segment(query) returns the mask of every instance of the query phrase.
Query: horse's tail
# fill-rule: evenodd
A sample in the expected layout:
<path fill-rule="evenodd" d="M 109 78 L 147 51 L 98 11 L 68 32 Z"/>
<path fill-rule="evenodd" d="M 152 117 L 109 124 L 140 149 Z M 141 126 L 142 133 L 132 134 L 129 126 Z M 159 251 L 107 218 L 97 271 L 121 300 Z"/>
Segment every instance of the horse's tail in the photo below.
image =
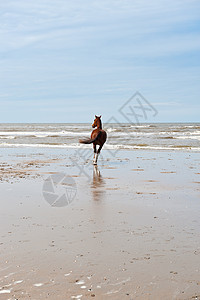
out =
<path fill-rule="evenodd" d="M 79 143 L 87 144 L 91 144 L 92 143 L 96 140 L 98 140 L 96 139 L 100 136 L 101 132 L 99 132 L 95 138 L 91 139 L 92 138 L 88 139 L 79 139 Z"/>

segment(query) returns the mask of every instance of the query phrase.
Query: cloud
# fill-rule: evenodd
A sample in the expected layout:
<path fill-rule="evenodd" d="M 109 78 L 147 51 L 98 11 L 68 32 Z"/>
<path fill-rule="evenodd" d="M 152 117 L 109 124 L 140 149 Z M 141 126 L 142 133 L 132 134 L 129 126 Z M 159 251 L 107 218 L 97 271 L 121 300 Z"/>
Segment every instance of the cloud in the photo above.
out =
<path fill-rule="evenodd" d="M 21 107 L 24 101 L 33 107 L 38 106 L 34 103 L 51 103 L 52 99 L 56 100 L 57 105 L 63 106 L 62 98 L 68 106 L 72 105 L 71 98 L 82 109 L 100 99 L 103 106 L 111 109 L 115 102 L 128 97 L 137 90 L 141 91 L 149 99 L 163 107 L 169 103 L 172 110 L 176 103 L 172 104 L 175 98 L 178 104 L 189 100 L 193 103 L 199 102 L 199 52 L 200 48 L 199 33 L 199 18 L 200 2 L 196 0 L 154 0 L 150 1 L 144 0 L 84 0 L 67 1 L 61 0 L 40 0 L 30 1 L 22 0 L 16 1 L 8 0 L 1 3 L 1 9 L 0 40 L 1 44 L 0 75 L 1 93 L 0 102 L 4 99 L 15 102 Z"/>
<path fill-rule="evenodd" d="M 1 16 L 2 24 L 0 29 L 3 48 L 0 49 L 5 51 L 20 48 L 42 41 L 49 41 L 48 46 L 53 46 L 54 41 L 58 41 L 58 47 L 62 46 L 61 42 L 63 41 L 63 46 L 69 42 L 76 45 L 76 38 L 80 40 L 80 44 L 86 40 L 95 38 L 103 40 L 119 38 L 125 36 L 125 39 L 130 40 L 134 38 L 140 41 L 143 36 L 147 39 L 147 35 L 162 33 L 167 31 L 174 30 L 174 26 L 181 26 L 186 22 L 194 21 L 199 17 L 196 8 L 198 1 L 161 1 L 155 0 L 150 2 L 146 1 L 116 1 L 112 0 L 108 1 L 73 1 L 42 1 L 36 0 L 34 3 L 23 0 L 16 2 L 9 0 L 4 3 Z M 158 37 L 158 42 L 162 42 L 161 37 Z M 155 41 L 151 45 L 156 44 Z M 145 40 L 143 42 L 145 47 Z"/>

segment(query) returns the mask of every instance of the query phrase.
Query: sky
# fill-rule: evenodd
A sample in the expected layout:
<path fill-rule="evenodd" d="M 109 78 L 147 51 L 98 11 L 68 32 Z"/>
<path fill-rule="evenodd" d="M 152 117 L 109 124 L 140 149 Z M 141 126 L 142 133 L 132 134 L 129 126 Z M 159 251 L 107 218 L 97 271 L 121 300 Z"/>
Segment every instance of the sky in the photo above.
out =
<path fill-rule="evenodd" d="M 200 1 L 196 0 L 76 0 L 36 0 L 32 1 L 22 0 L 7 0 L 0 2 L 0 98 L 1 115 L 0 123 L 32 122 L 51 123 L 91 122 L 95 115 L 101 115 L 104 122 L 113 116 L 122 123 L 124 118 L 120 113 L 120 109 L 128 99 L 138 91 L 154 107 L 157 112 L 156 116 L 149 114 L 144 122 L 200 122 Z"/>

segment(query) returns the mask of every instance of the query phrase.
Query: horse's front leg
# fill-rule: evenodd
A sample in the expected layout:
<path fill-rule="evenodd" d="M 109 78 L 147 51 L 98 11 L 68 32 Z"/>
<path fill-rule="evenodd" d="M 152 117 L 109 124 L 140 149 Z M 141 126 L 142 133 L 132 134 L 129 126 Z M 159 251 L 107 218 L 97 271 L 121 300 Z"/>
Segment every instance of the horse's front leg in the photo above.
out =
<path fill-rule="evenodd" d="M 102 146 L 101 144 L 96 154 L 94 154 L 94 163 L 96 166 L 98 158 L 98 157 L 102 148 Z"/>
<path fill-rule="evenodd" d="M 93 143 L 94 154 L 93 163 L 95 166 L 97 163 L 97 157 L 96 144 Z"/>

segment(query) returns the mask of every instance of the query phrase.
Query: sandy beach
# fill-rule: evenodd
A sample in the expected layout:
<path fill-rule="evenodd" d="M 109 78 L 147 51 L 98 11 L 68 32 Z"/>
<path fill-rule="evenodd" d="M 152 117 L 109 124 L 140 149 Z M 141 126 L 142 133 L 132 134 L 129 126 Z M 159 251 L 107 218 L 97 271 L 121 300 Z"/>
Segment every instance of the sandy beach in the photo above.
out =
<path fill-rule="evenodd" d="M 200 300 L 200 95 L 200 38 L 200 0 L 171 0 L 167 1 L 127 0 L 76 1 L 52 0 L 8 0 L 0 2 L 0 107 L 1 111 L 0 126 L 0 300 Z"/>
<path fill-rule="evenodd" d="M 0 270 L 0 299 L 115 299 L 200 299 L 200 217 L 200 205 L 199 201 L 200 191 L 200 153 L 185 151 L 132 151 L 120 150 L 115 154 L 111 151 L 108 156 L 103 150 L 96 169 L 90 163 L 90 158 L 82 162 L 75 149 L 44 149 L 6 148 L 1 150 L 0 166 L 1 209 L 0 216 L 0 249 L 1 253 Z M 45 198 L 44 191 L 45 180 L 56 174 L 64 174 L 73 180 L 74 190 L 70 203 L 64 206 L 50 205 Z"/>

